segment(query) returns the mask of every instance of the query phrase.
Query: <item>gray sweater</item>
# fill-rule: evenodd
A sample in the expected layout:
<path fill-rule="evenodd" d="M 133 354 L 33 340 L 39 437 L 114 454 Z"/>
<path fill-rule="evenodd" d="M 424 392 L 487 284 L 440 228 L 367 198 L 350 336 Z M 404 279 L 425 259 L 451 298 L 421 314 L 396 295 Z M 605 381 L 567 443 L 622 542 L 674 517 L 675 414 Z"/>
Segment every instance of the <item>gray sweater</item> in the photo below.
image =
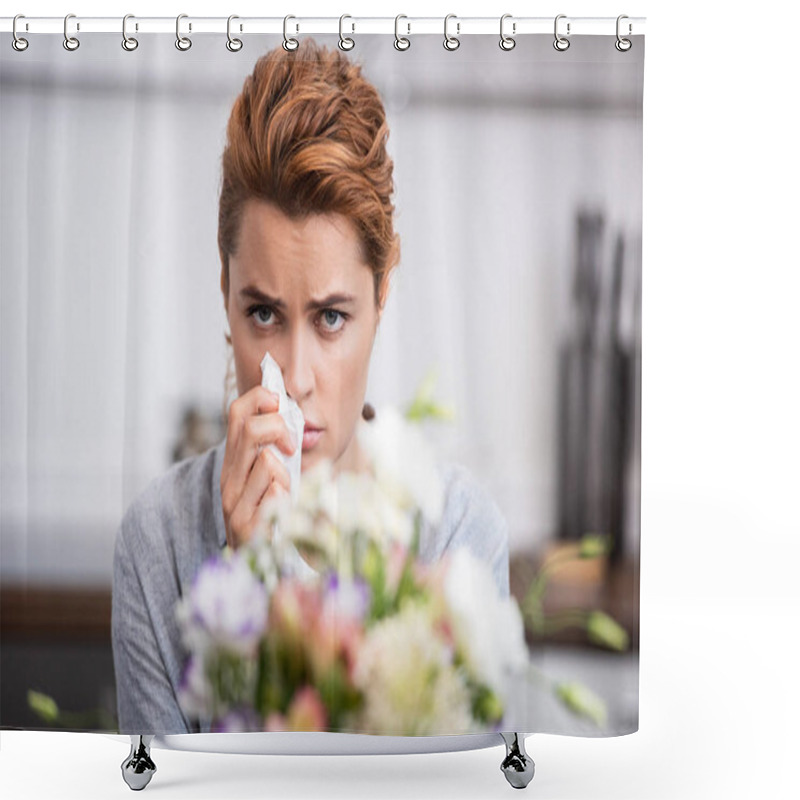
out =
<path fill-rule="evenodd" d="M 203 562 L 226 546 L 226 534 L 221 500 L 220 479 L 226 439 L 203 454 L 176 463 L 155 479 L 134 499 L 121 520 L 115 540 L 112 594 L 112 644 L 116 682 L 119 732 L 123 734 L 173 734 L 210 731 L 209 722 L 187 718 L 178 704 L 177 692 L 186 658 L 174 612 L 176 601 L 190 589 L 192 581 Z M 506 521 L 491 497 L 462 464 L 440 462 L 439 469 L 447 490 L 442 520 L 438 526 L 423 525 L 420 537 L 420 559 L 430 564 L 450 548 L 464 545 L 490 565 L 502 596 L 509 596 L 508 542 Z"/>

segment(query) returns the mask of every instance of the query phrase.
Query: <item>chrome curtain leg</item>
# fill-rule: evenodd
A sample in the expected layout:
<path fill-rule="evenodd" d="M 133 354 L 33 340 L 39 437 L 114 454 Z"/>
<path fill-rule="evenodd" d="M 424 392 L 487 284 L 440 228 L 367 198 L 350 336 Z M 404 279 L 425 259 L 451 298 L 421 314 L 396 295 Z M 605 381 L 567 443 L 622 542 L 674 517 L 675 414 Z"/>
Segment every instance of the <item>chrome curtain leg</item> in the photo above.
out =
<path fill-rule="evenodd" d="M 127 758 L 122 762 L 121 767 L 123 778 L 132 790 L 140 790 L 146 787 L 150 781 L 157 768 L 150 756 L 150 745 L 155 735 L 131 735 L 131 749 Z"/>
<path fill-rule="evenodd" d="M 535 764 L 525 750 L 524 738 L 521 734 L 513 732 L 509 733 L 500 732 L 506 746 L 506 756 L 500 767 L 509 783 L 513 788 L 524 789 L 534 777 Z"/>

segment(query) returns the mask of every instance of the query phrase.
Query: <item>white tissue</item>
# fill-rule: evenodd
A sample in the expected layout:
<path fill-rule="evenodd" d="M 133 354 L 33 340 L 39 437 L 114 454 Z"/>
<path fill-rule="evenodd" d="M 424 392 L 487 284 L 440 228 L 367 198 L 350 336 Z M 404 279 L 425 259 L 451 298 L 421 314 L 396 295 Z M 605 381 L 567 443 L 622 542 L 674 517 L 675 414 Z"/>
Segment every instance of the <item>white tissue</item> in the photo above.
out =
<path fill-rule="evenodd" d="M 268 446 L 271 450 L 286 467 L 290 476 L 290 491 L 292 500 L 296 499 L 300 486 L 302 445 L 304 426 L 304 416 L 296 402 L 287 395 L 281 370 L 268 350 L 261 363 L 262 375 L 262 386 L 275 393 L 279 396 L 279 412 L 285 421 L 296 447 L 294 453 L 290 456 L 286 455 L 276 444 L 272 443 Z"/>

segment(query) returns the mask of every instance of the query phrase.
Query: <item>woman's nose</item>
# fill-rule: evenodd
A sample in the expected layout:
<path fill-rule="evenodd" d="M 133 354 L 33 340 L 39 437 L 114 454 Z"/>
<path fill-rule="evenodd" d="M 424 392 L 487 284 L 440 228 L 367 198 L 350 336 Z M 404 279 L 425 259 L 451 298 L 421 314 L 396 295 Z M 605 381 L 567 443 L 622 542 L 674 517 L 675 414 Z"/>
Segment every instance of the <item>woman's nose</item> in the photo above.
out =
<path fill-rule="evenodd" d="M 309 394 L 313 385 L 313 372 L 311 367 L 310 350 L 308 343 L 304 342 L 302 336 L 295 336 L 289 345 L 288 352 L 283 374 L 285 387 L 289 397 L 298 403 Z"/>

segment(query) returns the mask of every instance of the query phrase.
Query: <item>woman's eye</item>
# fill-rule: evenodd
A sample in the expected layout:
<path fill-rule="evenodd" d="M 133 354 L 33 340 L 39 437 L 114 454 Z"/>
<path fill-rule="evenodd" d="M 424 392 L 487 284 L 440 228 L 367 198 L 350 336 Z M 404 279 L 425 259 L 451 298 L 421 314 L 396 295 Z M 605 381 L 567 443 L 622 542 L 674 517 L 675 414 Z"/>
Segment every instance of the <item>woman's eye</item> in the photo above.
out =
<path fill-rule="evenodd" d="M 341 328 L 349 315 L 334 309 L 325 309 L 321 313 L 322 322 L 326 332 L 331 333 L 337 333 Z M 247 315 L 254 317 L 258 325 L 262 327 L 273 327 L 277 323 L 272 319 L 274 316 L 274 310 L 268 306 L 262 305 L 254 305 L 248 309 Z"/>
<path fill-rule="evenodd" d="M 336 332 L 341 329 L 346 317 L 343 313 L 333 309 L 325 309 L 322 313 L 322 318 L 326 325 L 328 332 Z M 333 327 L 340 319 L 341 323 L 335 327 Z M 331 324 L 330 328 L 327 326 L 327 322 Z"/>
<path fill-rule="evenodd" d="M 265 319 L 264 315 L 272 315 L 273 311 L 268 306 L 260 305 L 261 306 L 256 305 L 251 307 L 247 312 L 248 316 L 254 316 L 259 323 L 268 324 L 268 319 Z"/>

